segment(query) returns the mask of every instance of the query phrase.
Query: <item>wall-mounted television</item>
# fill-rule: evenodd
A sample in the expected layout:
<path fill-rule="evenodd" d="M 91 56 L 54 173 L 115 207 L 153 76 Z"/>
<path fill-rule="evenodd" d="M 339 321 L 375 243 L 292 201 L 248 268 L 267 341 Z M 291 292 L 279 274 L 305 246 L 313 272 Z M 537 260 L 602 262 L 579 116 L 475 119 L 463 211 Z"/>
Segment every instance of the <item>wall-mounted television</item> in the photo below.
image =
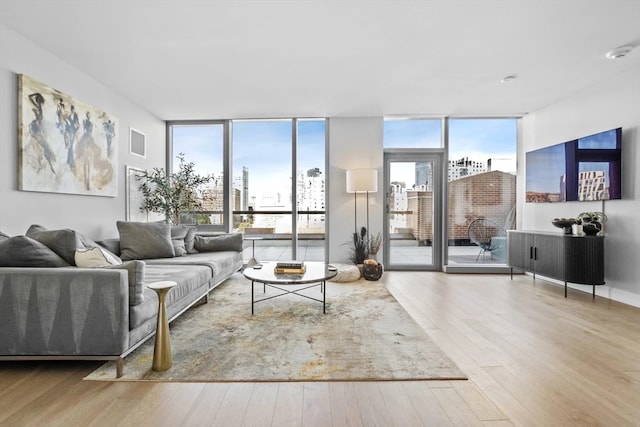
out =
<path fill-rule="evenodd" d="M 526 202 L 551 202 L 574 201 L 612 200 L 622 198 L 621 171 L 622 152 L 621 148 L 622 136 L 622 128 L 617 128 L 562 143 L 532 151 L 526 153 Z"/>

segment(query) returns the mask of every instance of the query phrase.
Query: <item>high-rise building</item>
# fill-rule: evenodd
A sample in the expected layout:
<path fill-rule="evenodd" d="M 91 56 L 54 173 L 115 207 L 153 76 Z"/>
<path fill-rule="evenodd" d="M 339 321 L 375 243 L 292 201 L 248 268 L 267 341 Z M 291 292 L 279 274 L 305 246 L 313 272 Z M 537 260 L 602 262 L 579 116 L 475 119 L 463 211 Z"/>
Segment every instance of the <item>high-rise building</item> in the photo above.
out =
<path fill-rule="evenodd" d="M 487 171 L 487 167 L 485 162 L 472 160 L 465 156 L 457 160 L 449 160 L 448 175 L 448 181 L 451 181 L 473 175 L 479 174 Z"/>
<path fill-rule="evenodd" d="M 415 188 L 413 189 L 424 191 L 432 191 L 433 187 L 433 182 L 432 162 L 415 162 Z"/>

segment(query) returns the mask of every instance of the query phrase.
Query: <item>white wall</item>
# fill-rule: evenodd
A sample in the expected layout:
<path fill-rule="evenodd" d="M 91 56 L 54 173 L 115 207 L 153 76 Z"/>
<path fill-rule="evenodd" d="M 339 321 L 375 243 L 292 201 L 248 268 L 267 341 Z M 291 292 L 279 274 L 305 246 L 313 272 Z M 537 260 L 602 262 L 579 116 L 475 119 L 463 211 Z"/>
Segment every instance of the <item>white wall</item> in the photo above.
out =
<path fill-rule="evenodd" d="M 349 248 L 343 244 L 351 238 L 355 224 L 354 209 L 355 205 L 354 194 L 346 193 L 346 171 L 350 169 L 378 169 L 378 192 L 369 196 L 369 220 L 371 231 L 375 233 L 382 230 L 383 218 L 383 207 L 384 195 L 382 182 L 383 176 L 382 170 L 383 164 L 383 117 L 367 117 L 365 118 L 329 118 L 329 195 L 328 210 L 329 262 L 348 262 Z M 357 194 L 357 223 L 358 229 L 366 224 L 366 194 Z M 378 259 L 382 259 L 383 254 L 379 252 Z"/>
<path fill-rule="evenodd" d="M 522 229 L 529 230 L 559 231 L 549 222 L 555 217 L 574 217 L 582 211 L 604 211 L 609 218 L 605 226 L 605 275 L 606 285 L 596 288 L 597 294 L 640 307 L 640 229 L 639 225 L 640 205 L 640 174 L 637 167 L 640 162 L 640 77 L 640 70 L 620 74 L 616 79 L 598 84 L 583 92 L 525 117 L 523 121 L 523 146 L 519 153 L 518 190 L 519 211 L 522 215 Z M 525 152 L 617 127 L 623 127 L 623 158 L 622 169 L 623 199 L 603 202 L 572 202 L 543 204 L 539 203 L 524 203 Z M 590 292 L 591 287 L 575 286 Z"/>
<path fill-rule="evenodd" d="M 50 228 L 74 228 L 93 238 L 117 237 L 117 230 L 115 224 L 116 220 L 125 218 L 125 165 L 148 169 L 155 166 L 164 167 L 166 155 L 165 144 L 165 126 L 163 122 L 82 72 L 46 51 L 7 27 L 0 25 L 0 122 L 0 202 L 0 230 L 10 235 L 24 234 L 29 225 L 38 223 Z M 101 197 L 18 191 L 17 169 L 18 159 L 18 138 L 17 134 L 18 118 L 18 74 L 24 74 L 77 99 L 107 112 L 118 119 L 118 197 Z M 128 147 L 130 126 L 147 135 L 147 154 L 146 159 L 129 154 Z"/>

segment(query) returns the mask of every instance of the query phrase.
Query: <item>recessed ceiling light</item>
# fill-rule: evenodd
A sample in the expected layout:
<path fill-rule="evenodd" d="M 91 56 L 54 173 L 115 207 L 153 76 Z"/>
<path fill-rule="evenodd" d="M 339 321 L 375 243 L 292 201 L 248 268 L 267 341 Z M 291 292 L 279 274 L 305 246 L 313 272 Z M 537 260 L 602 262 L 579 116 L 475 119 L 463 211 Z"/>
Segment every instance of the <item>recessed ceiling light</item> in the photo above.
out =
<path fill-rule="evenodd" d="M 605 56 L 609 59 L 618 59 L 627 56 L 634 48 L 635 47 L 630 45 L 626 45 L 617 48 L 608 52 L 607 52 Z"/>
<path fill-rule="evenodd" d="M 501 80 L 502 83 L 509 83 L 514 81 L 517 77 L 516 75 L 510 75 L 503 77 Z"/>

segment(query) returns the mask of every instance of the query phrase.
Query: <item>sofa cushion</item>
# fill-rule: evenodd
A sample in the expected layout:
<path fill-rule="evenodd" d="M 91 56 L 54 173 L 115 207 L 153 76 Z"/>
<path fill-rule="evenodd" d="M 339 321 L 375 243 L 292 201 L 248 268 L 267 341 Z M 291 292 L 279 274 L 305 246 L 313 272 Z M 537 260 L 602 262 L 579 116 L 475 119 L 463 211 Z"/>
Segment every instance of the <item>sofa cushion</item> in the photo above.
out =
<path fill-rule="evenodd" d="M 175 255 L 176 257 L 181 256 L 187 255 L 186 244 L 185 240 L 191 227 L 184 225 L 171 225 L 171 237 Z"/>
<path fill-rule="evenodd" d="M 198 252 L 195 248 L 195 243 L 196 231 L 197 233 L 196 227 L 192 226 L 190 226 L 189 225 L 187 234 L 185 237 L 185 248 L 188 254 L 193 254 Z"/>
<path fill-rule="evenodd" d="M 109 239 L 105 239 L 96 241 L 97 244 L 102 247 L 108 250 L 115 255 L 118 256 L 120 255 L 120 243 L 119 238 L 111 238 Z"/>
<path fill-rule="evenodd" d="M 164 222 L 152 222 L 148 223 L 136 222 L 117 221 L 117 226 L 120 237 L 120 258 L 123 260 L 128 260 L 154 258 L 165 258 L 174 257 L 175 253 L 171 237 L 171 229 L 170 225 Z"/>
<path fill-rule="evenodd" d="M 145 282 L 145 276 L 146 266 L 145 262 L 136 260 L 127 261 L 121 263 L 123 264 L 105 266 L 101 268 L 116 269 L 122 269 L 127 270 L 128 274 L 129 296 L 129 306 L 135 306 L 141 304 L 144 300 L 144 291 L 146 287 Z"/>
<path fill-rule="evenodd" d="M 87 249 L 79 249 L 75 251 L 75 264 L 79 267 L 84 268 L 97 267 L 122 264 L 122 260 L 114 255 L 109 251 L 99 246 Z"/>
<path fill-rule="evenodd" d="M 192 265 L 146 265 L 145 278 L 146 283 L 169 280 L 177 282 L 178 285 L 169 291 L 166 298 L 166 303 L 168 316 L 171 317 L 181 310 L 184 306 L 193 301 L 193 292 L 201 290 L 203 296 L 209 286 L 209 282 L 212 278 L 210 269 L 204 266 Z M 155 323 L 158 307 L 158 301 L 154 291 L 145 286 L 144 292 L 145 294 L 144 302 L 131 308 L 130 313 L 130 329 L 134 329 L 150 319 Z"/>
<path fill-rule="evenodd" d="M 35 224 L 30 226 L 26 233 L 26 236 L 38 241 L 52 250 L 70 265 L 75 265 L 75 251 L 78 249 L 84 249 L 84 245 L 81 243 L 80 236 L 73 229 L 67 229 L 49 230 L 40 225 Z"/>
<path fill-rule="evenodd" d="M 5 267 L 62 267 L 69 266 L 69 263 L 44 244 L 27 236 L 15 236 L 9 238 L 0 240 L 0 266 Z"/>
<path fill-rule="evenodd" d="M 242 251 L 243 237 L 241 233 L 227 233 L 223 234 L 210 236 L 195 236 L 195 249 L 199 252 L 226 251 Z"/>

